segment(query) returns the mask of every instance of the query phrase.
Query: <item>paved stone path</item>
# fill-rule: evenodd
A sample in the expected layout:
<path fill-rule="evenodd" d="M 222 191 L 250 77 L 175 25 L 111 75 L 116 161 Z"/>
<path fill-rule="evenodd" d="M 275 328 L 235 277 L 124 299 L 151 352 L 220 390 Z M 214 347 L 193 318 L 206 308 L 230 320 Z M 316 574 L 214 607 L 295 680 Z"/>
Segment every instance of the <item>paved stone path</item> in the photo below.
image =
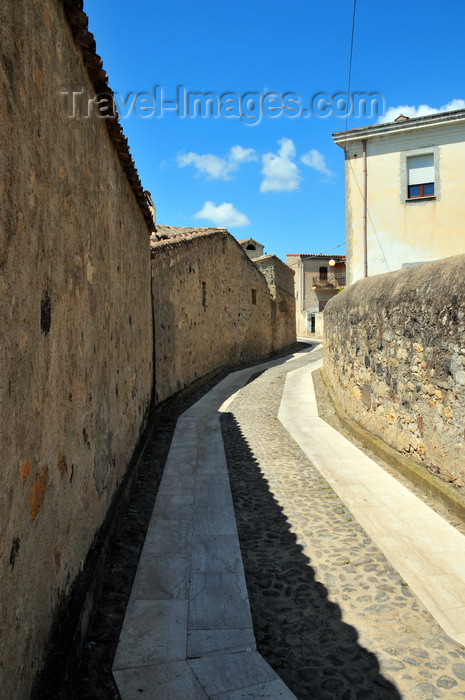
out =
<path fill-rule="evenodd" d="M 300 354 L 290 362 L 276 361 L 228 379 L 229 394 L 237 392 L 221 405 L 221 389 L 212 391 L 180 419 L 165 470 L 154 512 L 162 521 L 151 522 L 145 548 L 152 559 L 141 559 L 114 665 L 123 699 L 180 700 L 211 698 L 238 700 L 295 696 L 300 699 L 334 700 L 465 697 L 465 651 L 462 645 L 447 636 L 315 466 L 283 426 L 282 401 L 293 378 L 321 355 L 317 352 Z M 239 608 L 240 626 L 229 613 L 229 593 L 221 603 L 223 583 L 242 574 L 235 554 L 226 556 L 224 546 L 234 546 L 232 535 L 239 538 L 256 641 L 240 638 L 250 614 Z M 216 466 L 228 466 L 237 530 L 219 533 L 215 523 L 228 498 Z M 185 525 L 188 518 L 199 545 L 183 547 L 182 536 L 167 549 L 164 539 L 174 529 L 171 521 L 163 534 L 160 523 L 172 519 Z M 157 627 L 161 613 L 180 609 L 172 621 L 177 630 L 171 638 L 172 625 Z M 218 432 L 218 414 L 213 421 L 207 414 L 215 403 L 222 414 L 224 454 Z M 299 422 L 299 401 L 292 400 L 297 413 L 288 412 L 289 429 Z M 208 519 L 206 497 L 210 490 L 217 510 Z M 206 474 L 197 473 L 198 487 L 187 483 L 194 465 Z M 336 439 L 327 439 L 320 450 L 332 454 Z M 241 660 L 252 662 L 246 684 L 239 678 L 246 669 Z M 259 661 L 262 656 L 276 672 L 287 688 Z M 214 631 L 218 620 L 227 621 L 223 632 Z M 181 501 L 175 493 L 176 480 L 182 485 Z M 459 609 L 462 603 L 457 598 L 448 605 Z M 238 600 L 244 602 L 242 583 Z M 168 658 L 157 656 L 168 649 Z M 235 644 L 233 629 L 239 633 Z M 225 523 L 231 524 L 225 510 Z"/>
<path fill-rule="evenodd" d="M 260 698 L 272 700 L 295 700 L 295 696 L 258 652 L 257 653 L 239 544 L 219 418 L 222 405 L 239 389 L 254 370 L 246 369 L 229 375 L 182 415 L 178 420 L 130 596 L 113 665 L 113 673 L 123 700 L 133 700 L 144 695 L 154 700 L 242 700 Z M 265 364 L 272 367 L 276 361 Z"/>
<path fill-rule="evenodd" d="M 418 698 L 465 697 L 465 649 L 448 637 L 361 526 L 278 420 L 278 413 L 287 373 L 317 357 L 307 356 L 286 365 L 276 367 L 256 376 L 236 396 L 222 420 L 224 438 L 239 535 L 258 649 L 298 698 L 329 700 L 336 698 Z"/>

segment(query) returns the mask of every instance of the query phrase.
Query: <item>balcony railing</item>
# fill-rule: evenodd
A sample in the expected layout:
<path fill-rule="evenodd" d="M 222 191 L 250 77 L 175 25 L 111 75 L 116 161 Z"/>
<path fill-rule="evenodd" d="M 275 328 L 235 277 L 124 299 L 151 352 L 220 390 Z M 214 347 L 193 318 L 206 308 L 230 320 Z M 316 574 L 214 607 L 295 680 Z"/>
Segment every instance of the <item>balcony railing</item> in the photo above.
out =
<path fill-rule="evenodd" d="M 313 277 L 313 289 L 335 289 L 346 286 L 346 279 L 345 275 L 335 275 L 331 273 L 323 276 L 317 276 Z"/>

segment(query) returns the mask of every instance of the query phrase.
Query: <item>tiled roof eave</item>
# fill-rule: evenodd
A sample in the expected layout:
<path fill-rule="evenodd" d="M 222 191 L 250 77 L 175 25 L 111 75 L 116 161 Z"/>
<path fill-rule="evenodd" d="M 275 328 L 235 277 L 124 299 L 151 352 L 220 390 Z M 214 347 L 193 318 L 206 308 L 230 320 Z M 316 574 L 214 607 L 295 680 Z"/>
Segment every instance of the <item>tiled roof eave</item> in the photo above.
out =
<path fill-rule="evenodd" d="M 272 260 L 278 263 L 288 269 L 292 269 L 282 261 L 279 257 L 273 254 L 265 254 L 267 255 L 260 256 L 256 258 L 251 259 L 253 263 L 263 262 L 264 261 L 268 260 Z M 296 273 L 292 270 L 293 274 L 295 274 Z"/>
<path fill-rule="evenodd" d="M 319 254 L 286 254 L 290 257 L 311 258 L 332 259 L 336 260 L 336 262 L 342 262 L 346 260 L 346 256 L 344 255 Z"/>
<path fill-rule="evenodd" d="M 97 95 L 103 94 L 113 96 L 114 94 L 108 83 L 108 77 L 103 67 L 103 62 L 101 58 L 96 52 L 96 44 L 93 34 L 88 31 L 88 16 L 83 10 L 83 0 L 62 0 L 65 14 L 70 26 L 75 43 L 81 50 L 84 64 L 87 69 L 90 80 Z M 134 195 L 143 215 L 150 233 L 156 229 L 153 218 L 133 159 L 130 152 L 127 139 L 124 134 L 117 114 L 116 113 L 104 119 L 109 135 Z"/>
<path fill-rule="evenodd" d="M 156 233 L 152 235 L 150 240 L 151 250 L 151 257 L 153 258 L 160 252 L 167 249 L 188 245 L 198 238 L 203 238 L 214 235 L 229 235 L 227 229 L 219 228 L 199 228 L 179 227 L 159 226 Z"/>
<path fill-rule="evenodd" d="M 440 112 L 423 116 L 410 118 L 400 121 L 381 123 L 355 128 L 350 130 L 333 133 L 332 136 L 335 143 L 342 148 L 345 148 L 347 144 L 352 142 L 385 136 L 392 134 L 404 133 L 408 131 L 430 128 L 435 126 L 453 123 L 465 123 L 465 108 L 448 112 Z"/>

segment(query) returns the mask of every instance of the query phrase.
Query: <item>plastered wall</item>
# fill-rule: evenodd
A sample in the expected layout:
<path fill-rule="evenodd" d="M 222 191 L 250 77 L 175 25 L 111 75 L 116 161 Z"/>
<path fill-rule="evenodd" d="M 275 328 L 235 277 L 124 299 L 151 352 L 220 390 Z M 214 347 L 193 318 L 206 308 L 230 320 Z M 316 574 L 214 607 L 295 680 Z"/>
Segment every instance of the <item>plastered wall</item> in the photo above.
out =
<path fill-rule="evenodd" d="M 465 156 L 465 125 L 462 121 L 403 131 L 367 140 L 367 259 L 368 275 L 375 275 L 401 269 L 403 265 L 419 262 L 427 262 L 462 253 L 465 245 L 465 235 L 462 223 L 465 213 L 462 166 Z M 346 225 L 348 277 L 349 284 L 363 277 L 363 161 L 361 140 L 346 145 Z M 435 197 L 431 199 L 407 200 L 406 159 L 409 155 L 424 152 L 434 153 L 436 168 Z"/>

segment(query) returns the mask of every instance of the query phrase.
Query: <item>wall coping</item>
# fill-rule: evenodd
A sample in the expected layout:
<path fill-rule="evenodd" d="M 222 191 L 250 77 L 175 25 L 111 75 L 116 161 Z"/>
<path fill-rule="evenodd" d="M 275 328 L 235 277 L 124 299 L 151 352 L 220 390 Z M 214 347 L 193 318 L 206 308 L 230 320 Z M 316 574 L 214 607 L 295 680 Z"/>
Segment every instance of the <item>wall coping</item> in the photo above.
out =
<path fill-rule="evenodd" d="M 344 306 L 355 301 L 362 303 L 367 306 L 371 305 L 373 301 L 382 297 L 390 298 L 404 294 L 409 294 L 413 289 L 418 290 L 423 289 L 425 295 L 433 293 L 437 297 L 449 299 L 456 295 L 455 287 L 463 278 L 463 271 L 465 263 L 465 254 L 461 254 L 418 265 L 405 269 L 384 273 L 363 278 L 348 286 L 339 294 L 332 299 L 327 311 L 334 309 L 339 305 Z M 459 294 L 461 299 L 461 290 Z"/>

